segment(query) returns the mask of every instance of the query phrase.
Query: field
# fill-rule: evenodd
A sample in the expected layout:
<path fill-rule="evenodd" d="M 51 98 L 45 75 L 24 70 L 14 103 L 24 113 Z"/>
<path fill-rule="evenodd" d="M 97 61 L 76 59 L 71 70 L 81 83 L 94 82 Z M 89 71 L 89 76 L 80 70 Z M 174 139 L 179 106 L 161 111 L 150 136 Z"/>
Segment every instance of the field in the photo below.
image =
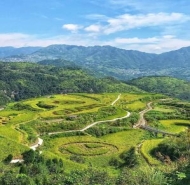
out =
<path fill-rule="evenodd" d="M 172 106 L 159 103 L 159 95 L 147 94 L 121 94 L 121 96 L 117 93 L 93 94 L 82 94 L 66 94 L 54 95 L 21 101 L 8 104 L 6 108 L 0 111 L 0 141 L 1 147 L 0 158 L 1 162 L 8 154 L 12 154 L 16 158 L 20 156 L 23 151 L 29 149 L 29 146 L 36 142 L 38 136 L 44 140 L 43 144 L 39 149 L 45 157 L 50 158 L 58 157 L 62 158 L 67 170 L 78 169 L 85 168 L 89 166 L 99 167 L 103 169 L 107 169 L 110 173 L 114 174 L 118 172 L 117 168 L 110 164 L 110 160 L 114 159 L 123 162 L 119 157 L 123 152 L 129 151 L 133 147 L 135 147 L 141 161 L 144 160 L 143 165 L 161 165 L 157 159 L 150 155 L 150 151 L 160 143 L 165 138 L 161 135 L 156 137 L 147 131 L 139 129 L 133 129 L 133 125 L 139 120 L 139 112 L 145 109 L 148 102 L 153 101 L 153 109 L 150 113 L 148 123 L 153 124 L 155 116 L 162 116 L 161 118 L 172 115 L 179 114 L 183 119 L 176 118 L 168 119 L 158 119 L 160 125 L 163 130 L 174 133 L 179 133 L 189 127 L 190 123 L 188 119 L 184 119 L 179 107 Z M 100 122 L 83 131 L 82 129 L 96 122 Z M 129 117 L 121 118 L 130 112 Z"/>

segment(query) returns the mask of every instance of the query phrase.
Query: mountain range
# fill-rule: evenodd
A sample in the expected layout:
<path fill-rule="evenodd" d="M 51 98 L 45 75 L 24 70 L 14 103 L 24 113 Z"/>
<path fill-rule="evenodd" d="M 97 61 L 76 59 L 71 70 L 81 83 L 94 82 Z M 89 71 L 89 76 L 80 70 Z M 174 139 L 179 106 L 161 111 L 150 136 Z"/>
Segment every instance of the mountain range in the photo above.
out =
<path fill-rule="evenodd" d="M 7 62 L 38 62 L 46 60 L 49 64 L 53 65 L 57 65 L 58 59 L 62 59 L 62 64 L 64 60 L 65 61 L 71 61 L 74 65 L 85 68 L 91 71 L 98 76 L 112 76 L 118 79 L 125 80 L 133 79 L 138 77 L 155 75 L 162 76 L 171 76 L 183 79 L 190 80 L 190 47 L 181 48 L 181 49 L 160 54 L 156 54 L 146 53 L 138 51 L 132 50 L 125 50 L 110 46 L 92 46 L 88 47 L 71 45 L 51 45 L 47 47 L 30 47 L 18 48 L 6 47 L 0 48 L 0 61 Z"/>

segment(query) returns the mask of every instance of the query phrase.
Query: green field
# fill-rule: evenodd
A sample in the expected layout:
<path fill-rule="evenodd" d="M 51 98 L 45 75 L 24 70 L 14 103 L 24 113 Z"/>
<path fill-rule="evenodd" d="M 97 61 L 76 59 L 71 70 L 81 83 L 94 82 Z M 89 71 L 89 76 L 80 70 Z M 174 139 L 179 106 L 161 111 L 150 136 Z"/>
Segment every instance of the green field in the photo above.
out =
<path fill-rule="evenodd" d="M 121 94 L 120 98 L 113 106 L 111 105 L 117 98 L 120 93 L 88 94 L 66 94 L 54 95 L 25 100 L 8 104 L 4 110 L 0 111 L 0 139 L 1 147 L 0 160 L 2 161 L 8 154 L 12 154 L 15 158 L 21 155 L 22 152 L 28 149 L 30 145 L 36 141 L 38 134 L 45 141 L 40 148 L 46 158 L 52 158 L 57 157 L 63 159 L 66 169 L 69 171 L 73 169 L 82 169 L 89 166 L 99 167 L 105 169 L 114 174 L 119 170 L 110 165 L 110 159 L 116 159 L 124 152 L 128 151 L 132 147 L 138 148 L 143 141 L 139 154 L 140 160 L 145 160 L 144 165 L 162 165 L 158 160 L 150 155 L 150 151 L 160 143 L 164 138 L 161 136 L 150 139 L 150 134 L 146 131 L 139 129 L 133 129 L 131 123 L 134 117 L 126 118 L 122 122 L 116 121 L 104 123 L 96 125 L 84 132 L 75 132 L 75 130 L 79 130 L 97 121 L 104 121 L 122 117 L 126 115 L 126 111 L 132 112 L 133 114 L 137 114 L 146 108 L 146 104 L 151 101 L 155 102 L 154 111 L 165 114 L 175 114 L 179 107 L 173 107 L 165 105 L 157 105 L 158 95 L 146 94 Z M 165 120 L 158 120 L 162 126 L 163 130 L 174 133 L 178 133 L 185 130 L 190 124 L 189 120 L 181 119 L 169 119 Z M 49 133 L 55 133 L 62 132 L 59 134 L 49 135 Z M 130 120 L 128 124 L 127 120 Z"/>
<path fill-rule="evenodd" d="M 168 131 L 169 132 L 177 133 L 185 131 L 190 125 L 190 120 L 161 120 L 160 123 L 164 126 L 164 130 Z"/>

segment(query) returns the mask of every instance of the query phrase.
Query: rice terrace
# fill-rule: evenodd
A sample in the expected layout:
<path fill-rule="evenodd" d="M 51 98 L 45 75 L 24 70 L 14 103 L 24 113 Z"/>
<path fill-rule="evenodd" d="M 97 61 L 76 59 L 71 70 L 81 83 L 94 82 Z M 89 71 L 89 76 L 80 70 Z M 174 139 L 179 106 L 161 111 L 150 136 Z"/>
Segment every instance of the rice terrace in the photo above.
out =
<path fill-rule="evenodd" d="M 144 112 L 143 118 L 146 125 L 159 130 L 176 134 L 187 129 L 190 124 L 188 119 L 188 115 L 190 104 L 158 94 L 148 94 L 110 93 L 96 94 L 78 93 L 76 94 L 65 94 L 53 95 L 24 100 L 19 102 L 9 103 L 5 108 L 0 110 L 0 136 L 1 150 L 0 154 L 1 160 L 5 159 L 7 155 L 12 154 L 14 159 L 22 159 L 21 154 L 32 146 L 36 144 L 39 138 L 44 142 L 36 146 L 36 150 L 39 150 L 44 157 L 50 158 L 57 157 L 62 159 L 68 171 L 75 169 L 85 168 L 90 165 L 94 167 L 99 167 L 106 169 L 112 174 L 118 173 L 117 166 L 125 163 L 125 159 L 121 156 L 133 148 L 138 156 L 141 165 L 156 165 L 162 169 L 162 163 L 150 152 L 160 143 L 169 137 L 177 137 L 175 136 L 169 136 L 145 130 L 140 128 L 139 121 L 142 116 L 140 113 Z M 147 106 L 151 101 L 151 109 L 147 111 Z"/>

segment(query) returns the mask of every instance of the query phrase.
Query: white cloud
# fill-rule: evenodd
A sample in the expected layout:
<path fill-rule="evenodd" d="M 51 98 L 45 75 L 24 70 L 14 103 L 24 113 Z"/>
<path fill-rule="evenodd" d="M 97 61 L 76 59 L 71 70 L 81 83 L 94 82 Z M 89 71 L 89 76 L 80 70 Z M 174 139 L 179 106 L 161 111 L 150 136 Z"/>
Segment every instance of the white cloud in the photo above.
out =
<path fill-rule="evenodd" d="M 121 44 L 135 44 L 150 43 L 154 43 L 159 41 L 159 39 L 155 37 L 150 38 L 146 38 L 140 39 L 142 38 L 133 37 L 135 38 L 116 38 L 115 41 L 116 43 Z"/>
<path fill-rule="evenodd" d="M 61 27 L 64 29 L 68 30 L 72 32 L 77 32 L 80 28 L 81 30 L 82 26 L 75 24 L 65 24 Z"/>
<path fill-rule="evenodd" d="M 91 20 L 104 21 L 106 21 L 110 18 L 105 15 L 101 14 L 89 14 L 84 17 Z"/>
<path fill-rule="evenodd" d="M 181 13 L 161 13 L 163 12 L 155 14 L 156 13 L 146 14 L 136 14 L 138 15 L 125 14 L 115 17 L 117 18 L 112 18 L 108 20 L 108 24 L 104 27 L 104 32 L 105 34 L 109 34 L 114 33 L 120 31 L 132 29 L 142 27 L 147 27 L 160 26 L 173 24 L 180 23 L 190 20 L 190 17 Z"/>
<path fill-rule="evenodd" d="M 8 34 L 0 34 L 0 47 L 4 47 L 9 46 L 17 47 L 36 46 L 44 46 L 42 47 L 48 46 L 54 44 L 59 44 L 78 45 L 87 46 L 92 45 L 90 46 L 97 45 L 101 45 L 102 43 L 102 41 L 97 40 L 92 37 L 93 36 L 88 36 L 87 34 L 83 35 L 79 34 L 61 35 L 50 37 L 46 37 L 39 35 L 40 36 L 34 35 L 30 35 L 19 33 L 10 33 Z"/>
<path fill-rule="evenodd" d="M 190 40 L 185 40 L 177 38 L 173 35 L 165 35 L 161 37 L 143 38 L 136 38 L 138 37 L 132 38 L 117 38 L 114 40 L 110 41 L 107 44 L 115 46 L 120 48 L 127 49 L 131 49 L 145 52 L 152 53 L 161 53 L 169 51 L 178 49 L 182 47 L 185 47 L 190 46 Z"/>
<path fill-rule="evenodd" d="M 23 45 L 23 43 L 29 39 L 31 39 L 34 37 L 26 34 L 18 33 L 6 33 L 4 34 L 0 34 L 0 46 L 12 46 L 19 47 Z"/>
<path fill-rule="evenodd" d="M 101 45 L 99 46 L 108 45 L 114 46 L 116 47 L 131 50 L 137 50 L 145 52 L 154 53 L 160 53 L 178 49 L 182 47 L 185 47 L 190 46 L 190 39 L 188 40 L 178 38 L 173 35 L 168 35 L 146 38 L 140 38 L 136 37 L 130 38 L 121 38 L 111 39 L 107 41 L 98 39 L 97 37 L 92 37 L 91 35 L 85 34 L 72 34 L 65 36 L 67 35 L 60 35 L 53 37 L 43 38 L 40 36 L 23 34 L 21 33 L 10 33 L 8 34 L 0 34 L 0 47 L 9 46 L 17 47 L 34 46 L 48 46 L 54 44 L 60 44 L 77 45 L 88 46 Z"/>
<path fill-rule="evenodd" d="M 91 25 L 87 27 L 86 26 L 85 31 L 90 32 L 100 32 L 101 28 L 99 25 Z"/>
<path fill-rule="evenodd" d="M 172 39 L 176 37 L 177 36 L 171 35 L 164 35 L 163 38 L 168 39 Z"/>

